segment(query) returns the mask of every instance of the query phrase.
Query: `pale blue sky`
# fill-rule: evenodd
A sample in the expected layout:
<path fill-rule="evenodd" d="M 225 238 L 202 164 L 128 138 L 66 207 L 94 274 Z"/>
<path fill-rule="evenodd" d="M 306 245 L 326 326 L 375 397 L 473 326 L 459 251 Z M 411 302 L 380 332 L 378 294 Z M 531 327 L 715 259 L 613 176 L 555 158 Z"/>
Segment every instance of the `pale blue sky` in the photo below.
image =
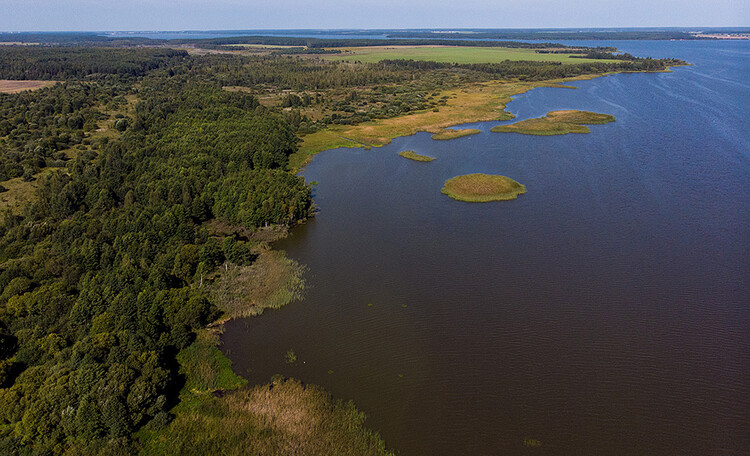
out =
<path fill-rule="evenodd" d="M 346 0 L 50 0 L 0 0 L 0 30 L 5 31 L 196 30 L 282 28 L 402 28 L 432 27 L 437 28 L 605 27 L 714 26 L 750 26 L 750 0 L 558 0 Z"/>

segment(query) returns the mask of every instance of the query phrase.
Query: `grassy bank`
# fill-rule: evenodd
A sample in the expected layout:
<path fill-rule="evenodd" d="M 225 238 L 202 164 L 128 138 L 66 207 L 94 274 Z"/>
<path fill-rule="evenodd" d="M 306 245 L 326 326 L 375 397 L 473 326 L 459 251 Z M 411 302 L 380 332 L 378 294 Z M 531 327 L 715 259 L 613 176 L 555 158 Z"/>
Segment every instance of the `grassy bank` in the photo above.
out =
<path fill-rule="evenodd" d="M 490 175 L 477 173 L 465 175 L 457 176 L 446 181 L 441 192 L 456 200 L 470 202 L 480 202 L 501 201 L 515 199 L 518 195 L 526 192 L 525 186 L 507 177 L 498 175 Z"/>
<path fill-rule="evenodd" d="M 305 135 L 298 151 L 290 157 L 290 166 L 294 169 L 299 169 L 307 163 L 313 155 L 325 150 L 342 147 L 378 147 L 390 143 L 393 138 L 412 135 L 420 131 L 440 134 L 447 128 L 458 124 L 475 122 L 512 119 L 513 115 L 505 111 L 506 104 L 515 96 L 537 87 L 549 87 L 572 88 L 561 84 L 566 81 L 583 80 L 594 78 L 598 75 L 576 77 L 563 80 L 554 80 L 539 82 L 511 82 L 497 81 L 469 84 L 461 88 L 446 90 L 439 93 L 438 98 L 446 97 L 446 102 L 438 111 L 432 110 L 415 111 L 403 116 L 365 122 L 358 125 L 333 125 L 321 131 Z"/>
<path fill-rule="evenodd" d="M 438 133 L 432 135 L 432 140 L 449 140 L 472 135 L 479 134 L 481 130 L 475 129 L 446 129 Z"/>
<path fill-rule="evenodd" d="M 539 118 L 529 119 L 509 125 L 496 126 L 491 129 L 492 132 L 515 133 L 546 136 L 555 135 L 560 135 L 572 133 L 589 133 L 590 129 L 584 125 L 603 124 L 616 121 L 615 117 L 610 115 L 584 111 L 567 110 L 549 112 L 545 117 Z"/>
<path fill-rule="evenodd" d="M 411 160 L 422 162 L 430 162 L 436 159 L 433 157 L 422 155 L 417 153 L 412 150 L 406 150 L 408 151 L 403 151 L 399 153 L 400 156 Z"/>
<path fill-rule="evenodd" d="M 320 387 L 303 384 L 295 380 L 276 380 L 270 384 L 248 387 L 245 379 L 234 373 L 231 362 L 219 348 L 223 323 L 232 318 L 260 315 L 266 309 L 275 309 L 301 298 L 304 286 L 303 267 L 285 256 L 283 252 L 271 250 L 265 241 L 260 241 L 250 252 L 256 258 L 248 267 L 226 263 L 216 277 L 207 277 L 205 286 L 224 315 L 222 319 L 198 333 L 196 340 L 176 356 L 185 383 L 179 395 L 179 403 L 169 412 L 174 416 L 172 420 L 165 415 L 162 420 L 138 433 L 142 455 L 201 455 L 216 452 L 228 455 L 328 454 L 375 455 L 391 455 L 380 437 L 363 426 L 365 415 L 352 403 L 334 399 Z M 261 232 L 251 234 L 251 238 L 278 238 L 279 234 Z"/>
<path fill-rule="evenodd" d="M 332 399 L 323 389 L 293 380 L 281 380 L 271 384 L 229 392 L 219 395 L 208 394 L 185 397 L 175 411 L 177 418 L 162 432 L 144 431 L 145 445 L 142 451 L 143 455 L 203 455 L 207 454 L 272 456 L 279 455 L 390 455 L 380 438 L 362 426 L 365 416 L 350 403 Z"/>

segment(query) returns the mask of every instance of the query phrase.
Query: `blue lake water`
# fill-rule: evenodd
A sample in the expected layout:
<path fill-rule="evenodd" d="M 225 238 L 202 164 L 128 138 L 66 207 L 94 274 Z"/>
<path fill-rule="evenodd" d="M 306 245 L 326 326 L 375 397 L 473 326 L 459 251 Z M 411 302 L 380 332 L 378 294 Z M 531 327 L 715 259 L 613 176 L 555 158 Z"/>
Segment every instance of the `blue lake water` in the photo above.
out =
<path fill-rule="evenodd" d="M 369 417 L 366 424 L 380 433 L 399 455 L 514 454 L 565 455 L 733 455 L 750 454 L 750 109 L 750 42 L 586 42 L 584 44 L 616 46 L 635 55 L 682 58 L 695 64 L 670 73 L 617 75 L 574 83 L 578 90 L 541 88 L 515 98 L 507 107 L 519 120 L 561 109 L 588 110 L 616 115 L 616 123 L 591 127 L 591 134 L 544 137 L 489 133 L 497 121 L 467 125 L 482 130 L 481 134 L 450 141 L 433 141 L 427 133 L 395 139 L 390 145 L 372 150 L 340 149 L 323 152 L 303 171 L 308 181 L 318 181 L 314 196 L 320 213 L 277 245 L 309 268 L 306 299 L 262 316 L 228 323 L 223 343 L 238 372 L 254 383 L 264 383 L 278 373 L 323 386 L 337 398 L 352 399 Z M 476 172 L 506 175 L 526 185 L 528 193 L 513 201 L 479 204 L 456 202 L 439 193 L 445 179 Z M 438 158 L 429 164 L 410 161 L 396 155 L 405 148 Z M 299 361 L 288 366 L 284 354 L 293 348 Z M 529 447 L 527 438 L 540 441 L 541 447 Z"/>

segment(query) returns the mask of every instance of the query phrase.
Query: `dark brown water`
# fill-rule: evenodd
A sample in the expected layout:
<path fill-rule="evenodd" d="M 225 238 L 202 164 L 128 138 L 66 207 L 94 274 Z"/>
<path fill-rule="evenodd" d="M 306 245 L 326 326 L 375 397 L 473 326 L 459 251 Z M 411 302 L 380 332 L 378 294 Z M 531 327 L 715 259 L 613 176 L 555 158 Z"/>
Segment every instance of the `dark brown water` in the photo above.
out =
<path fill-rule="evenodd" d="M 482 134 L 451 141 L 432 141 L 426 133 L 395 140 L 391 145 L 369 151 L 350 149 L 324 152 L 304 171 L 308 180 L 319 182 L 314 196 L 321 212 L 278 246 L 309 267 L 306 300 L 257 317 L 229 323 L 222 342 L 237 371 L 254 383 L 265 383 L 276 372 L 326 387 L 336 398 L 351 399 L 369 415 L 367 425 L 382 434 L 391 449 L 402 455 L 750 455 L 750 149 L 750 45 L 746 43 L 688 43 L 646 42 L 629 44 L 632 54 L 682 57 L 697 64 L 665 74 L 620 75 L 578 83 L 579 90 L 537 89 L 513 101 L 508 108 L 522 119 L 559 109 L 584 109 L 616 115 L 617 123 L 592 127 L 592 134 L 542 137 L 489 133 L 492 123 L 475 124 Z M 511 202 L 476 204 L 456 202 L 439 193 L 445 179 L 474 171 L 507 175 L 528 186 L 528 193 Z M 396 155 L 407 148 L 438 158 L 428 164 L 409 161 Z M 284 354 L 292 348 L 300 361 L 288 366 Z M 524 446 L 525 439 L 539 440 L 542 447 Z"/>

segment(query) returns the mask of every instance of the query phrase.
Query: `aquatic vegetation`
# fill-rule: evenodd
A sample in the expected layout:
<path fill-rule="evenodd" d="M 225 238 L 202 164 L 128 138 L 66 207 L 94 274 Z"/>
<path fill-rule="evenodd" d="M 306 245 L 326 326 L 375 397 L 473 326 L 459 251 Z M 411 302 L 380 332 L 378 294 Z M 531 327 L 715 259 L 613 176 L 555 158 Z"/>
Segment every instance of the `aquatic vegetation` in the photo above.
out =
<path fill-rule="evenodd" d="M 537 448 L 542 446 L 542 444 L 540 440 L 527 438 L 525 439 L 524 440 L 524 446 L 528 447 Z"/>
<path fill-rule="evenodd" d="M 305 268 L 295 261 L 287 258 L 283 252 L 265 249 L 261 249 L 255 261 L 250 266 L 242 266 L 231 264 L 226 264 L 221 274 L 210 287 L 212 296 L 220 309 L 230 318 L 244 317 L 261 314 L 267 308 L 277 309 L 302 297 L 305 285 L 303 276 Z"/>
<path fill-rule="evenodd" d="M 247 381 L 233 372 L 231 361 L 223 355 L 217 346 L 218 335 L 208 330 L 199 331 L 196 341 L 179 353 L 176 358 L 180 365 L 180 373 L 186 377 L 186 383 L 184 388 L 194 393 L 214 392 L 220 390 L 233 390 L 246 385 Z"/>
<path fill-rule="evenodd" d="M 297 360 L 297 356 L 294 350 L 292 349 L 291 349 L 287 351 L 285 355 L 285 359 L 287 364 L 294 364 Z"/>
<path fill-rule="evenodd" d="M 411 160 L 423 162 L 430 162 L 436 159 L 433 157 L 427 156 L 419 154 L 412 150 L 407 150 L 399 153 L 400 156 Z"/>
<path fill-rule="evenodd" d="M 446 181 L 441 192 L 456 200 L 470 202 L 480 202 L 499 201 L 515 199 L 518 195 L 526 192 L 525 186 L 507 177 L 498 175 L 491 175 L 479 173 L 457 176 Z"/>
<path fill-rule="evenodd" d="M 278 377 L 269 384 L 225 392 L 220 395 L 207 394 L 186 396 L 172 411 L 174 418 L 168 426 L 158 430 L 148 429 L 140 433 L 142 444 L 140 455 L 199 455 L 219 453 L 230 448 L 229 454 L 277 455 L 282 454 L 360 454 L 389 456 L 394 454 L 387 450 L 379 435 L 364 428 L 365 414 L 356 409 L 352 402 L 334 399 L 320 387 Z"/>
<path fill-rule="evenodd" d="M 437 140 L 449 140 L 472 135 L 479 134 L 481 131 L 477 129 L 446 129 L 438 133 L 432 135 L 432 139 Z"/>
<path fill-rule="evenodd" d="M 504 125 L 493 127 L 491 132 L 518 133 L 532 135 L 561 135 L 571 133 L 590 133 L 590 129 L 584 125 L 603 124 L 616 121 L 615 117 L 610 115 L 584 111 L 566 110 L 564 111 L 553 111 L 548 113 L 545 117 L 523 120 L 510 125 Z"/>

